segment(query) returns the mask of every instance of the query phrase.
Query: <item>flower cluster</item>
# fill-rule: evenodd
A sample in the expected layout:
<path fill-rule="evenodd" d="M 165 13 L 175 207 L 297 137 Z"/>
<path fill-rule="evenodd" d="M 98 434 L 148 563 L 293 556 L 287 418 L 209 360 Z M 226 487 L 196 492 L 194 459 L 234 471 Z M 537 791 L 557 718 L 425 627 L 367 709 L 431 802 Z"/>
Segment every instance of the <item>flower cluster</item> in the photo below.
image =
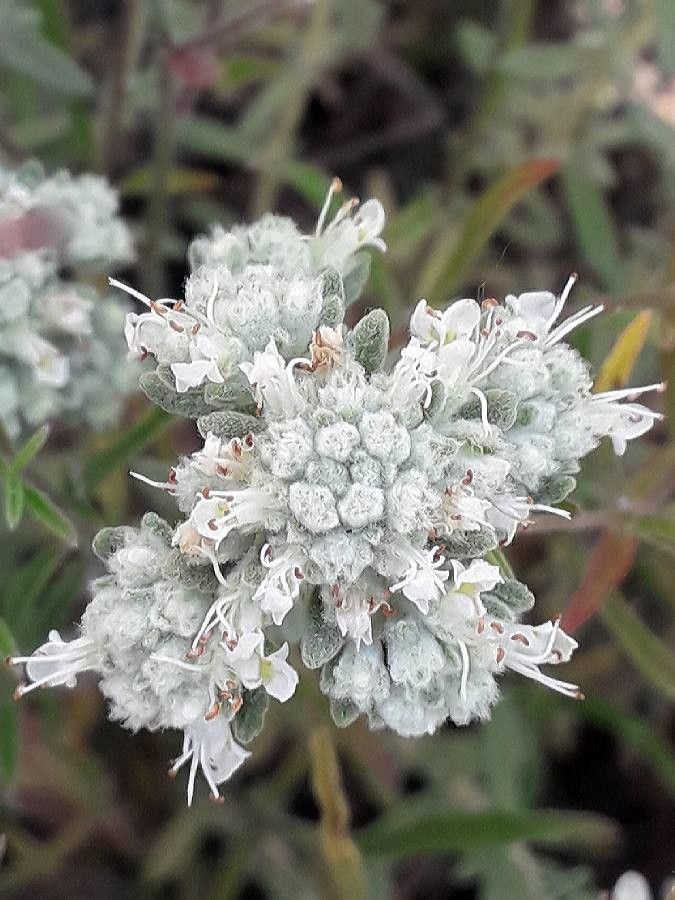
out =
<path fill-rule="evenodd" d="M 133 367 L 123 365 L 124 345 L 120 335 L 125 310 L 116 298 L 101 298 L 90 285 L 79 281 L 100 273 L 112 264 L 128 262 L 132 256 L 130 235 L 117 214 L 117 196 L 103 179 L 89 175 L 74 178 L 65 171 L 48 178 L 37 165 L 27 164 L 16 172 L 0 168 L 0 425 L 11 439 L 19 436 L 24 426 L 33 427 L 56 417 L 75 423 L 83 422 L 99 430 L 116 422 L 122 397 L 135 388 L 136 374 Z"/>
<path fill-rule="evenodd" d="M 195 417 L 204 446 L 171 469 L 165 482 L 148 481 L 172 495 L 182 516 L 175 529 L 148 513 L 141 527 L 102 531 L 94 546 L 111 573 L 97 582 L 77 639 L 67 644 L 56 633 L 27 661 L 28 691 L 39 685 L 71 684 L 84 668 L 97 670 L 113 716 L 131 727 L 183 729 L 184 748 L 171 771 L 190 761 L 189 798 L 200 766 L 213 794 L 248 754 L 242 747 L 261 729 L 269 695 L 282 703 L 292 695 L 299 677 L 287 661 L 290 641 L 299 639 L 299 657 L 309 669 L 321 669 L 320 684 L 336 724 L 344 727 L 363 714 L 373 728 L 387 727 L 406 737 L 434 732 L 447 719 L 459 725 L 487 718 L 498 697 L 498 677 L 509 669 L 573 698 L 580 690 L 540 668 L 566 662 L 577 645 L 555 621 L 533 626 L 519 621 L 535 602 L 527 587 L 500 571 L 493 551 L 538 513 L 569 515 L 556 506 L 574 486 L 580 459 L 608 435 L 619 453 L 659 416 L 634 400 L 644 389 L 594 394 L 587 364 L 562 339 L 601 310 L 590 306 L 561 321 L 572 278 L 559 298 L 545 291 L 506 297 L 506 302 L 459 300 L 440 313 L 421 301 L 412 314 L 409 340 L 392 366 L 385 367 L 389 346 L 388 317 L 380 310 L 371 311 L 350 331 L 340 322 L 346 301 L 357 294 L 364 267 L 360 247 L 381 247 L 382 209 L 376 201 L 346 204 L 326 227 L 329 197 L 315 234 L 303 237 L 289 220 L 268 216 L 249 228 L 218 230 L 191 245 L 192 272 L 182 301 L 146 301 L 149 311 L 128 318 L 127 335 L 132 351 L 155 355 L 160 366 L 143 376 L 147 392 L 167 407 Z"/>

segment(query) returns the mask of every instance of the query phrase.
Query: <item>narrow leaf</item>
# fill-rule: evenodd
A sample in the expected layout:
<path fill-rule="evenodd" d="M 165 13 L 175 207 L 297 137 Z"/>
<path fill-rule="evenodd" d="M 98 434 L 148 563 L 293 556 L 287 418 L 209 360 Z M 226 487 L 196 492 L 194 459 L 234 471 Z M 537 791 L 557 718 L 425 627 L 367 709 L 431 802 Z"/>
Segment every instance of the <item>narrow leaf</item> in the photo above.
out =
<path fill-rule="evenodd" d="M 22 519 L 25 506 L 25 494 L 24 487 L 20 479 L 13 473 L 8 471 L 5 477 L 4 487 L 5 491 L 4 497 L 5 501 L 5 516 L 8 527 L 12 530 L 16 529 Z"/>
<path fill-rule="evenodd" d="M 664 515 L 647 515 L 639 517 L 631 522 L 631 528 L 636 535 L 646 543 L 671 555 L 675 555 L 675 520 L 671 511 L 671 518 Z"/>
<path fill-rule="evenodd" d="M 600 610 L 612 591 L 619 587 L 632 567 L 637 549 L 638 541 L 633 535 L 616 532 L 605 532 L 597 542 L 590 556 L 582 582 L 572 596 L 562 618 L 562 627 L 569 633 L 573 633 L 590 618 Z"/>
<path fill-rule="evenodd" d="M 19 449 L 11 462 L 9 468 L 13 473 L 18 474 L 26 467 L 41 450 L 44 446 L 49 436 L 50 429 L 48 424 L 45 424 L 36 431 Z"/>
<path fill-rule="evenodd" d="M 602 848 L 611 843 L 615 836 L 615 828 L 609 820 L 597 815 L 550 810 L 540 811 L 490 809 L 478 812 L 458 810 L 451 810 L 421 819 L 406 821 L 383 819 L 357 834 L 358 845 L 367 853 L 403 858 L 414 854 L 460 852 L 502 845 L 520 841 L 529 841 L 545 845 L 583 848 L 588 847 Z"/>
<path fill-rule="evenodd" d="M 649 683 L 672 702 L 675 702 L 675 657 L 672 652 L 643 622 L 636 612 L 619 595 L 614 595 L 606 605 L 602 613 L 602 620 L 617 644 Z"/>
<path fill-rule="evenodd" d="M 105 476 L 119 466 L 124 465 L 145 447 L 170 425 L 173 420 L 165 411 L 153 408 L 140 419 L 120 435 L 112 444 L 90 457 L 84 468 L 84 479 L 87 489 L 92 492 Z"/>
<path fill-rule="evenodd" d="M 21 73 L 33 79 L 49 90 L 71 96 L 89 96 L 93 91 L 93 83 L 90 77 L 74 60 L 44 38 L 38 29 L 39 20 L 29 20 L 21 15 L 21 10 L 14 9 L 9 5 L 7 14 L 0 17 L 0 65 Z"/>
<path fill-rule="evenodd" d="M 621 333 L 618 337 L 605 360 L 595 381 L 595 392 L 601 392 L 615 389 L 625 386 L 628 382 L 636 362 L 645 344 L 652 318 L 652 311 L 646 310 L 637 315 Z"/>
<path fill-rule="evenodd" d="M 562 182 L 567 205 L 578 245 L 588 264 L 601 279 L 605 287 L 615 294 L 620 293 L 623 284 L 621 259 L 617 241 L 614 223 L 602 192 L 582 171 L 578 165 L 568 165 L 563 174 Z"/>
<path fill-rule="evenodd" d="M 6 684 L 0 685 L 3 694 L 0 700 L 0 780 L 5 784 L 9 782 L 15 770 L 18 756 L 18 718 L 17 705 L 13 701 L 10 694 L 6 689 Z"/>
<path fill-rule="evenodd" d="M 24 483 L 24 488 L 26 508 L 32 516 L 44 525 L 49 530 L 60 538 L 68 545 L 73 547 L 77 546 L 77 537 L 74 527 L 63 511 L 43 492 L 34 486 Z"/>
<path fill-rule="evenodd" d="M 4 618 L 0 617 L 0 654 L 3 657 L 11 656 L 15 653 L 16 643 L 14 637 L 9 627 Z"/>
<path fill-rule="evenodd" d="M 456 230 L 455 222 L 439 239 L 424 269 L 418 295 L 427 297 L 432 303 L 442 301 L 458 287 L 473 263 L 515 205 L 527 192 L 543 182 L 559 169 L 559 161 L 550 159 L 534 159 L 521 164 L 496 180 L 479 198 L 465 221 L 457 240 L 453 241 Z"/>

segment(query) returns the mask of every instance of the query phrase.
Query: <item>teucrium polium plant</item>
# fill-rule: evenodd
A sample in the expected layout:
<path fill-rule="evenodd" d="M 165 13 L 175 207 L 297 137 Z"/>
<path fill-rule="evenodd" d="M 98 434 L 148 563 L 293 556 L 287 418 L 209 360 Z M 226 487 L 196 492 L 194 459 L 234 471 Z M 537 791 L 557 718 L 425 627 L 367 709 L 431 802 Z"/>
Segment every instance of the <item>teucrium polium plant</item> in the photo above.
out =
<path fill-rule="evenodd" d="M 188 801 L 192 800 L 196 771 L 201 768 L 213 795 L 249 754 L 244 746 L 260 731 L 270 696 L 284 703 L 294 692 L 299 677 L 289 662 L 289 641 L 300 633 L 299 656 L 306 667 L 320 670 L 320 683 L 338 727 L 365 716 L 372 728 L 389 727 L 405 737 L 432 733 L 448 718 L 458 725 L 488 718 L 499 693 L 497 677 L 509 669 L 573 698 L 579 688 L 540 669 L 567 661 L 576 645 L 555 621 L 533 626 L 518 621 L 535 603 L 531 592 L 485 559 L 490 550 L 511 540 L 533 513 L 569 515 L 555 506 L 574 488 L 580 460 L 608 435 L 617 453 L 651 427 L 658 414 L 633 401 L 636 395 L 661 386 L 593 394 L 588 364 L 563 340 L 569 332 L 601 311 L 591 306 L 562 319 L 572 277 L 559 297 L 539 291 L 495 301 L 458 300 L 439 312 L 420 300 L 410 320 L 410 339 L 393 365 L 386 365 L 390 331 L 385 313 L 374 309 L 350 331 L 342 323 L 345 307 L 357 297 L 367 275 L 368 248 L 382 249 L 383 207 L 376 201 L 345 203 L 329 221 L 333 185 L 314 234 L 304 236 L 289 219 L 273 216 L 227 232 L 220 228 L 193 242 L 184 299 L 152 301 L 131 289 L 148 309 L 127 317 L 126 334 L 132 356 L 153 356 L 158 366 L 140 377 L 145 393 L 161 407 L 196 419 L 204 447 L 172 468 L 165 483 L 151 483 L 173 495 L 182 518 L 176 528 L 148 512 L 139 527 L 105 528 L 93 542 L 109 573 L 96 581 L 77 638 L 64 642 L 56 631 L 25 663 L 29 684 L 19 687 L 20 695 L 39 686 L 72 685 L 85 668 L 98 672 L 111 716 L 132 729 L 180 729 L 185 738 L 172 772 L 189 762 Z"/>
<path fill-rule="evenodd" d="M 118 197 L 102 177 L 88 175 L 74 177 L 65 171 L 47 177 L 38 163 L 29 163 L 14 171 L 0 167 L 0 428 L 13 440 L 25 429 L 55 418 L 73 425 L 84 424 L 97 430 L 116 424 L 124 396 L 136 388 L 135 367 L 124 364 L 125 347 L 120 333 L 126 309 L 117 296 L 102 297 L 89 283 L 94 276 L 101 278 L 110 266 L 129 262 L 133 254 L 130 234 L 118 215 Z"/>

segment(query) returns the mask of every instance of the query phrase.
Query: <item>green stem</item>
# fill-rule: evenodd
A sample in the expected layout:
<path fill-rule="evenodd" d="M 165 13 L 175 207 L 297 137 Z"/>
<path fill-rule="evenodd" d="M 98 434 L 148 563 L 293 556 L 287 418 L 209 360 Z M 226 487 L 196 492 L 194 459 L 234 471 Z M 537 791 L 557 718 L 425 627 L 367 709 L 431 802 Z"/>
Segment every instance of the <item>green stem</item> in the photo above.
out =
<path fill-rule="evenodd" d="M 164 265 L 164 241 L 169 221 L 169 178 L 174 155 L 174 88 L 173 77 L 170 65 L 170 45 L 163 37 L 157 53 L 158 102 L 155 125 L 155 133 L 153 159 L 153 188 L 148 211 L 146 249 L 146 255 L 143 268 L 147 291 L 150 296 L 165 296 L 166 276 Z"/>

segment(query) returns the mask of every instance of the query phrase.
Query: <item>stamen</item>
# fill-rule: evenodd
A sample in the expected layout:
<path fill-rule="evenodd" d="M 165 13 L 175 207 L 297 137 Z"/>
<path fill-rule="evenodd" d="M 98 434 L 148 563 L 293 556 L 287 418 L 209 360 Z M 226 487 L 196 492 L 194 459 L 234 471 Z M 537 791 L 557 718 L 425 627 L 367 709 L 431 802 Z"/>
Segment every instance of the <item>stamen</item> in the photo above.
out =
<path fill-rule="evenodd" d="M 315 231 L 315 235 L 317 238 L 321 234 L 326 217 L 328 213 L 333 196 L 341 192 L 343 188 L 342 182 L 338 177 L 334 177 L 331 182 L 321 210 Z"/>
<path fill-rule="evenodd" d="M 469 671 L 469 657 L 466 645 L 462 640 L 457 640 L 462 658 L 462 671 L 460 685 L 460 697 L 465 703 L 467 699 L 467 690 Z"/>

